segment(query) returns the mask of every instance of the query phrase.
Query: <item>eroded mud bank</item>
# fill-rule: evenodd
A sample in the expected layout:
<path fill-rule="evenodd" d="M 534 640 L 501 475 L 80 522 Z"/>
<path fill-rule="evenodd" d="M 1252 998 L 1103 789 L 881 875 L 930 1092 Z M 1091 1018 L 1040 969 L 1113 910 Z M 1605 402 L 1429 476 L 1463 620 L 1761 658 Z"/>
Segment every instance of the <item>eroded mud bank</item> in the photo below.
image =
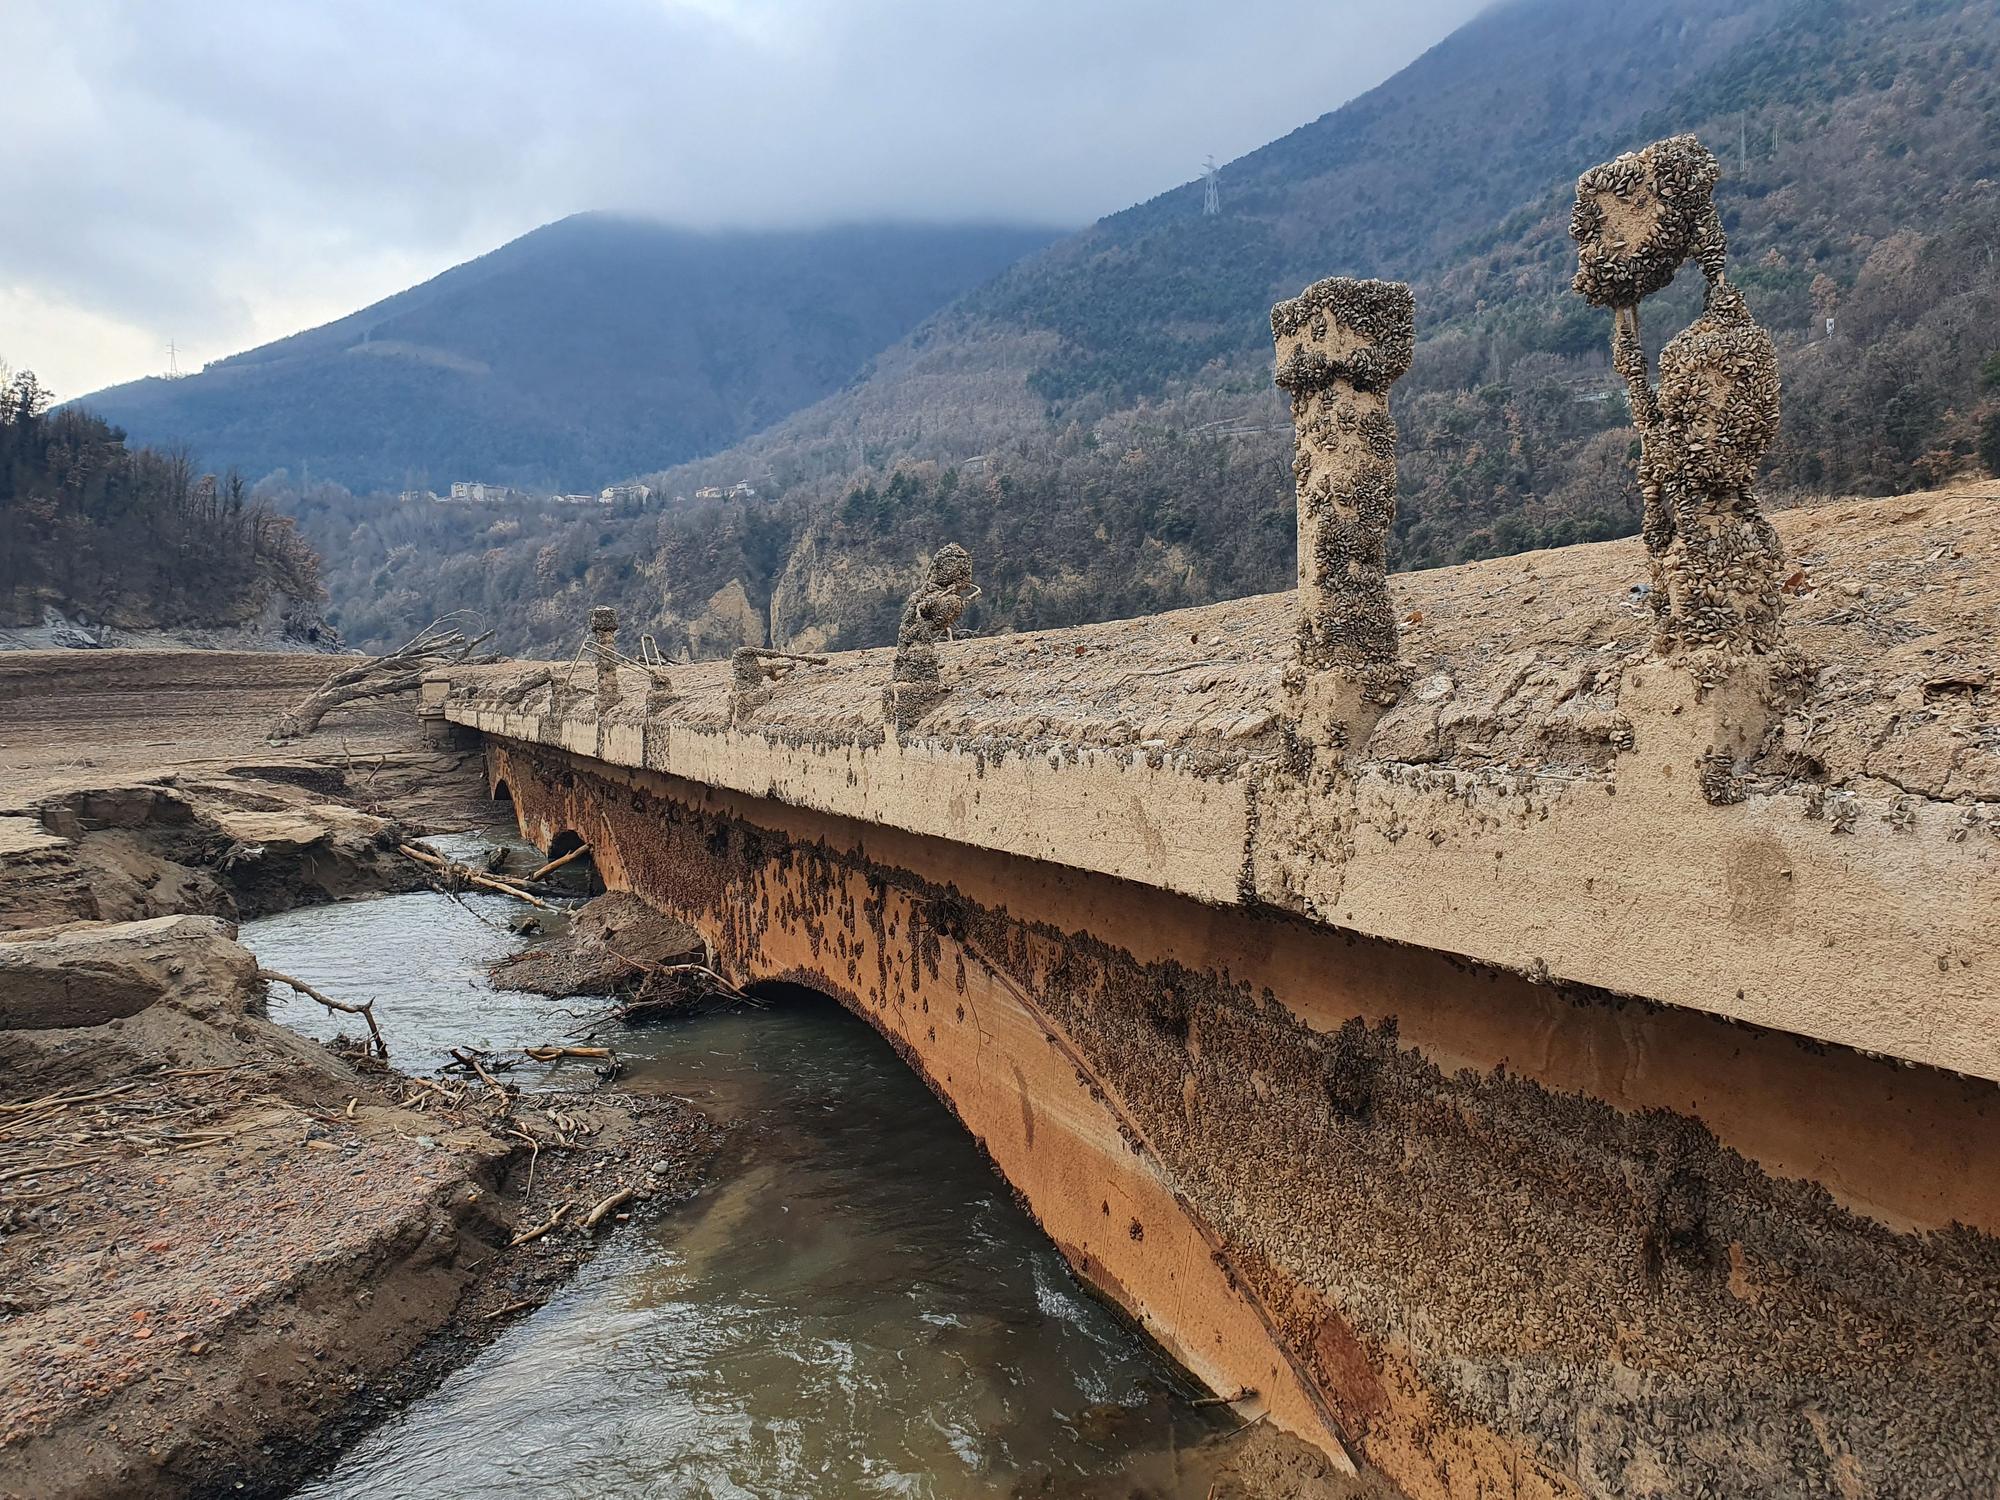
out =
<path fill-rule="evenodd" d="M 563 1281 L 617 1216 L 582 1234 L 569 1223 L 517 1247 L 510 1242 L 566 1204 L 570 1218 L 629 1186 L 628 1216 L 692 1189 L 714 1144 L 715 1131 L 691 1106 L 588 1089 L 500 1102 L 485 1086 L 417 1084 L 374 1060 L 331 1051 L 268 1019 L 257 958 L 235 940 L 234 918 L 422 887 L 426 874 L 396 848 L 417 833 L 382 810 L 351 806 L 352 782 L 338 768 L 284 765 L 189 776 L 161 773 L 23 798 L 0 818 L 0 1042 L 0 1497 L 280 1493 L 363 1426 L 443 1376 Z M 447 804 L 453 790 L 415 772 L 399 807 Z"/>
<path fill-rule="evenodd" d="M 596 1236 L 559 1233 L 511 1243 L 566 1203 L 574 1216 L 623 1188 L 636 1189 L 630 1212 L 687 1191 L 699 1178 L 715 1132 L 689 1105 L 595 1093 L 547 1093 L 500 1110 L 486 1089 L 415 1084 L 380 1063 L 358 1063 L 267 1019 L 257 960 L 218 918 L 187 916 L 25 931 L 0 940 L 0 1496 L 31 1498 L 279 1492 L 359 1427 L 440 1376 L 564 1280 Z"/>
<path fill-rule="evenodd" d="M 1491 1484 L 1514 1494 L 1970 1493 L 2000 1476 L 2000 1357 L 1990 1333 L 2000 1308 L 2000 1112 L 1993 1087 L 1699 1016 L 1476 970 L 1442 957 L 809 813 L 645 773 L 589 769 L 561 754 L 496 743 L 488 764 L 537 842 L 570 831 L 593 844 L 601 877 L 693 923 L 735 978 L 792 978 L 835 995 L 887 1034 L 972 1130 L 1080 1271 L 1214 1388 L 1250 1391 L 1284 1425 L 1384 1472 L 1412 1495 L 1460 1495 Z"/>
<path fill-rule="evenodd" d="M 246 774 L 187 777 L 166 773 L 55 793 L 0 812 L 0 930 L 75 921 L 126 921 L 191 912 L 241 919 L 331 900 L 423 888 L 424 873 L 396 849 L 416 832 L 391 816 L 363 811 L 341 800 L 338 774 L 287 771 L 281 779 L 246 770 Z"/>

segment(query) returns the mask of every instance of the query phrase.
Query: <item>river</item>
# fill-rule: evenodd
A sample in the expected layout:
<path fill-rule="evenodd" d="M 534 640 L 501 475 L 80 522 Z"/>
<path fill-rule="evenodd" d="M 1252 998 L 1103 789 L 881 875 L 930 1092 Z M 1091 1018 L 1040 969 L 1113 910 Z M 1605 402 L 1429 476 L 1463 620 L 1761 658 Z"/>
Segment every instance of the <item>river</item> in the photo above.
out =
<path fill-rule="evenodd" d="M 1181 1475 L 1180 1452 L 1225 1425 L 1153 1347 L 1086 1294 L 959 1124 L 873 1030 L 825 998 L 782 995 L 766 1009 L 617 1034 L 626 1090 L 678 1094 L 696 1102 L 730 1130 L 717 1173 L 697 1197 L 610 1239 L 573 1282 L 426 1396 L 364 1436 L 330 1472 L 296 1492 L 313 1500 L 387 1500 L 391 1497 L 831 1497 L 1198 1496 L 1206 1484 Z M 502 898 L 417 894 L 307 909 L 243 924 L 242 937 L 263 963 L 345 995 L 372 996 L 399 1067 L 428 1072 L 455 1046 L 516 1047 L 558 1036 L 588 1004 L 494 991 L 483 967 L 519 942 L 499 924 L 520 910 Z M 273 1015 L 316 1037 L 331 1036 L 333 1019 L 306 1002 L 274 998 Z M 560 1081 L 588 1081 L 572 1061 Z M 444 840 L 462 858 L 471 844 Z"/>

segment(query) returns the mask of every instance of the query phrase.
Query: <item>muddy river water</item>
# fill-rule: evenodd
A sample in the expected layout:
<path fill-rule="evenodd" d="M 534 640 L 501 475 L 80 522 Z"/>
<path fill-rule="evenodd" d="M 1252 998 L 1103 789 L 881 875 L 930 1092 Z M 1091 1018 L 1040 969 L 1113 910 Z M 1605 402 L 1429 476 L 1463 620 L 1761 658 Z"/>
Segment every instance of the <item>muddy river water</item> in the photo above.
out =
<path fill-rule="evenodd" d="M 709 1187 L 659 1220 L 615 1234 L 573 1282 L 431 1393 L 369 1434 L 299 1495 L 319 1500 L 386 1500 L 390 1497 L 797 1497 L 1199 1494 L 1179 1473 L 1181 1451 L 1222 1425 L 1156 1351 L 1085 1294 L 956 1121 L 871 1028 L 820 997 L 785 996 L 767 1010 L 610 1035 L 626 1063 L 619 1087 L 689 1097 L 730 1129 L 722 1161 Z M 372 995 L 399 1067 L 428 1073 L 458 1044 L 515 1047 L 558 1037 L 590 1003 L 494 992 L 483 965 L 519 942 L 497 924 L 521 909 L 495 896 L 460 905 L 427 892 L 309 909 L 245 924 L 241 936 L 266 964 L 344 994 Z M 318 1037 L 335 1029 L 315 1006 L 274 1001 L 273 1014 Z M 440 840 L 462 858 L 469 844 Z"/>

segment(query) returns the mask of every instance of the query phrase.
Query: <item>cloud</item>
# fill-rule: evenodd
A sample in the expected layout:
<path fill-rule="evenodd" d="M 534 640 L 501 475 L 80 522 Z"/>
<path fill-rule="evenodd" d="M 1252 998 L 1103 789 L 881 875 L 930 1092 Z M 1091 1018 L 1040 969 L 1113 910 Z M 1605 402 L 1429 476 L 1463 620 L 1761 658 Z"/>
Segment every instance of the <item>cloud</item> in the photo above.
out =
<path fill-rule="evenodd" d="M 340 315 L 574 210 L 621 208 L 696 226 L 767 226 L 874 217 L 994 218 L 1078 225 L 1191 178 L 1207 153 L 1224 162 L 1333 108 L 1401 66 L 1480 8 L 1483 0 L 1243 0 L 1229 7 L 1178 0 L 566 0 L 333 0 L 313 7 L 256 0 L 8 0 L 0 58 L 0 96 L 10 100 L 10 148 L 0 156 L 0 357 L 70 394 L 163 368 L 169 338 L 195 363 Z"/>

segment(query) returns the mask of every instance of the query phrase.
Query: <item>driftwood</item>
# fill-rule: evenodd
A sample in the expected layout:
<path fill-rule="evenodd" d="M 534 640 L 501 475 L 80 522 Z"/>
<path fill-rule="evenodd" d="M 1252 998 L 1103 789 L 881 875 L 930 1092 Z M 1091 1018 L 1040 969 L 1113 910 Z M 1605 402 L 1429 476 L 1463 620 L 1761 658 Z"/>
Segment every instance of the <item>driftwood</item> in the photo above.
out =
<path fill-rule="evenodd" d="M 606 952 L 642 975 L 641 983 L 629 1000 L 593 1017 L 567 1035 L 587 1037 L 608 1021 L 634 1025 L 658 1019 L 673 1019 L 740 1008 L 765 1009 L 765 1002 L 741 990 L 708 965 L 690 962 L 653 964 L 627 956 L 606 946 Z"/>
<path fill-rule="evenodd" d="M 557 1227 L 562 1223 L 574 1205 L 570 1202 L 566 1202 L 557 1208 L 548 1220 L 514 1237 L 509 1243 L 510 1248 L 517 1247 L 533 1242 Z"/>
<path fill-rule="evenodd" d="M 402 647 L 384 656 L 361 658 L 335 674 L 274 723 L 267 737 L 274 744 L 311 735 L 330 710 L 351 702 L 414 691 L 428 672 L 447 666 L 481 664 L 499 659 L 495 656 L 476 656 L 477 649 L 492 638 L 493 631 L 470 637 L 463 628 L 468 616 L 458 611 L 433 621 Z"/>
<path fill-rule="evenodd" d="M 453 1047 L 449 1053 L 457 1063 L 473 1072 L 487 1087 L 495 1093 L 501 1102 L 503 1110 L 511 1108 L 513 1100 L 505 1086 L 492 1076 L 483 1065 L 477 1052 Z"/>
<path fill-rule="evenodd" d="M 368 1026 L 377 1055 L 385 1060 L 390 1055 L 374 1016 L 371 1001 L 356 1005 L 335 1000 L 302 981 L 274 970 L 259 968 L 258 977 L 263 981 L 281 983 L 332 1011 L 361 1016 Z"/>
<path fill-rule="evenodd" d="M 398 844 L 399 852 L 419 863 L 439 871 L 460 882 L 513 897 L 543 910 L 553 910 L 550 904 L 522 885 L 483 874 L 469 867 L 408 844 Z"/>
<path fill-rule="evenodd" d="M 534 881 L 543 879 L 553 872 L 590 852 L 590 844 L 581 844 L 575 849 L 560 857 L 550 860 L 531 872 L 528 879 Z"/>
<path fill-rule="evenodd" d="M 634 1189 L 627 1187 L 618 1190 L 607 1196 L 590 1209 L 582 1222 L 582 1227 L 586 1230 L 594 1229 L 605 1217 L 632 1200 L 634 1196 Z"/>

